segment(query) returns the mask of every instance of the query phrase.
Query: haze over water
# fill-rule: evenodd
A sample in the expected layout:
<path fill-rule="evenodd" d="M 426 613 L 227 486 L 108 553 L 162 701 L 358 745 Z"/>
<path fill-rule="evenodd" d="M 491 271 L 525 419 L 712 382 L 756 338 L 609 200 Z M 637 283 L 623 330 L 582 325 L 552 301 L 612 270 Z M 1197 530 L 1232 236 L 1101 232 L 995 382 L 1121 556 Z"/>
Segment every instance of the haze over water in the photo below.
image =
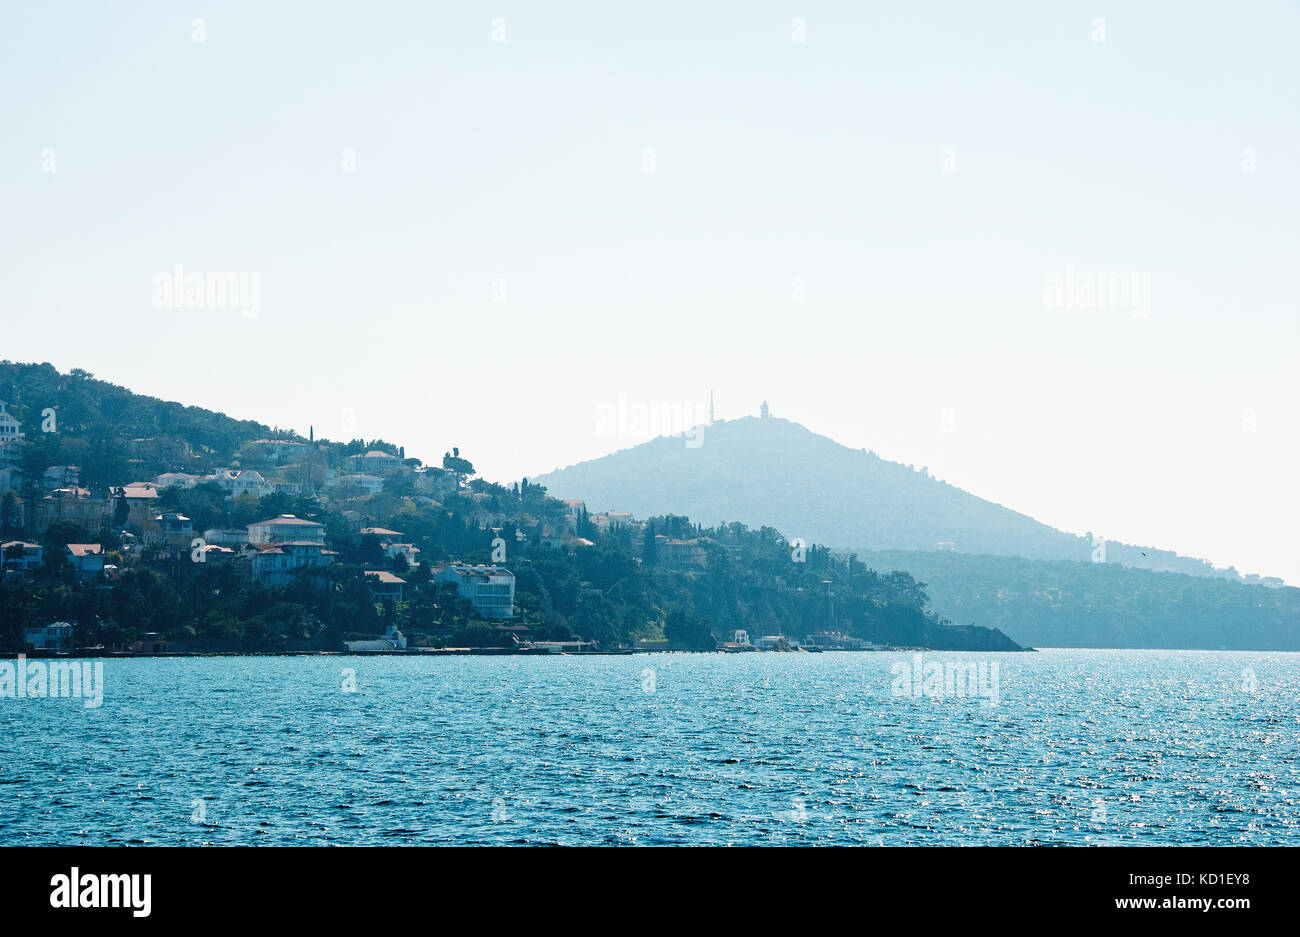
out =
<path fill-rule="evenodd" d="M 998 662 L 997 706 L 978 699 L 896 696 L 892 666 L 913 656 L 895 653 L 497 657 L 265 657 L 104 661 L 105 703 L 91 710 L 70 699 L 0 699 L 0 844 L 762 844 L 1300 844 L 1300 653 L 1049 650 L 1029 655 L 924 654 L 924 660 Z M 343 692 L 344 668 L 355 670 L 356 692 Z"/>

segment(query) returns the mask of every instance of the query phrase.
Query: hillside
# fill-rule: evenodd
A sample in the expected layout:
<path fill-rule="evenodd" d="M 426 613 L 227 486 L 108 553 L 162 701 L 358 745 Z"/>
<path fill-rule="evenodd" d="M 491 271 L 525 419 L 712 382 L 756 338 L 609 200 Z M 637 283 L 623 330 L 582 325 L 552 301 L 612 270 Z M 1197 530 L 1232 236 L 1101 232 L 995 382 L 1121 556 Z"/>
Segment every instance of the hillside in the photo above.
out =
<path fill-rule="evenodd" d="M 26 440 L 25 459 L 36 471 L 47 465 L 73 463 L 81 468 L 81 484 L 91 488 L 119 484 L 132 472 L 130 440 L 147 438 L 161 440 L 164 452 L 173 441 L 185 443 L 191 450 L 184 459 L 163 460 L 157 465 L 146 466 L 157 471 L 195 471 L 228 464 L 242 443 L 271 435 L 271 428 L 257 422 L 237 420 L 217 412 L 141 395 L 75 368 L 65 375 L 49 364 L 18 363 L 0 360 L 0 401 L 5 401 L 7 411 L 24 424 Z M 42 431 L 43 412 L 54 410 L 52 431 Z"/>
<path fill-rule="evenodd" d="M 80 371 L 62 374 L 49 365 L 0 363 L 0 398 L 24 429 L 4 446 L 6 486 L 0 495 L 0 650 L 22 650 L 30 627 L 70 622 L 76 648 L 128 649 L 143 640 L 185 651 L 341 650 L 349 640 L 399 630 L 420 648 L 512 648 L 549 640 L 594 642 L 603 649 L 628 649 L 638 642 L 709 651 L 739 630 L 797 640 L 826 631 L 872 643 L 957 650 L 1018 650 L 1006 636 L 982 627 L 951 626 L 928 610 L 926 593 L 903 571 L 882 575 L 824 548 L 809 547 L 806 562 L 793 560 L 789 542 L 774 530 L 700 526 L 679 515 L 601 526 L 534 484 L 498 485 L 476 477 L 472 463 L 453 447 L 432 467 L 381 440 L 340 442 L 296 438 L 261 424 L 135 394 Z M 476 604 L 452 582 L 436 578 L 451 563 L 500 566 L 509 583 L 509 615 Z M 253 537 L 252 526 L 287 525 L 293 539 Z"/>
<path fill-rule="evenodd" d="M 920 471 L 861 450 L 853 450 L 785 419 L 751 417 L 716 422 L 704 429 L 699 447 L 688 448 L 681 437 L 661 437 L 641 445 L 533 478 L 560 498 L 583 498 L 591 510 L 627 511 L 638 517 L 664 512 L 684 513 L 707 523 L 733 519 L 751 526 L 771 525 L 790 536 L 843 548 L 879 550 L 934 551 L 938 543 L 952 543 L 958 552 L 1013 556 L 1049 560 L 1089 560 L 1094 546 L 1089 538 L 1060 531 L 1009 508 L 978 497 Z M 1106 543 L 1107 562 L 1197 575 L 1237 578 L 1234 572 L 1216 570 L 1206 562 L 1143 546 Z"/>

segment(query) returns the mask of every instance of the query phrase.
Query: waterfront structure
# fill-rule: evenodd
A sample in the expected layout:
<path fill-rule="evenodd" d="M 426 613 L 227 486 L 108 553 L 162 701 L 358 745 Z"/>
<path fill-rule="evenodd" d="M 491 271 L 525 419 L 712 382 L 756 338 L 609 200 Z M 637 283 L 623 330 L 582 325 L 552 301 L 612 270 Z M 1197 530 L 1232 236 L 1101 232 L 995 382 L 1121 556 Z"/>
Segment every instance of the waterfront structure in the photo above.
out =
<path fill-rule="evenodd" d="M 596 647 L 595 642 L 576 639 L 548 641 L 530 641 L 525 643 L 524 647 L 552 654 L 571 653 L 583 653 L 593 651 Z"/>
<path fill-rule="evenodd" d="M 72 649 L 74 642 L 74 625 L 67 622 L 54 622 L 44 626 L 28 627 L 24 629 L 24 643 L 32 646 L 38 650 L 47 650 L 66 651 Z"/>
<path fill-rule="evenodd" d="M 394 625 L 390 625 L 383 638 L 346 641 L 344 643 L 349 652 L 383 651 L 402 650 L 407 649 L 407 640 L 401 631 Z"/>

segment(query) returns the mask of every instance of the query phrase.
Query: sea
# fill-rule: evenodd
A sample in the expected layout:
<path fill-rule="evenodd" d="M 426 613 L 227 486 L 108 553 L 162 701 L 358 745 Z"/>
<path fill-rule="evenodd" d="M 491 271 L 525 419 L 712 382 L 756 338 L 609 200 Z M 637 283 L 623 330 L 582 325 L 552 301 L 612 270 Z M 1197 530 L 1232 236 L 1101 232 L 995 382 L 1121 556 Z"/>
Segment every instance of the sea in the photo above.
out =
<path fill-rule="evenodd" d="M 98 661 L 100 698 L 55 696 L 32 683 L 28 695 L 0 694 L 0 845 L 856 845 L 1300 845 L 1300 653 L 1049 649 L 1019 654 L 872 652 L 506 656 L 321 656 L 112 659 Z"/>

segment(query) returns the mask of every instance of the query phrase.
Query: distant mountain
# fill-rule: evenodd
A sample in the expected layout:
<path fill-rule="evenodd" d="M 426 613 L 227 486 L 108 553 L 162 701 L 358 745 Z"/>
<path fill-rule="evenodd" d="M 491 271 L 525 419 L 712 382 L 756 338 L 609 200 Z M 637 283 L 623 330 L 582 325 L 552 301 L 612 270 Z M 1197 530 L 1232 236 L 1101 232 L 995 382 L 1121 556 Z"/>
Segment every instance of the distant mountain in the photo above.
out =
<path fill-rule="evenodd" d="M 693 448 L 684 437 L 664 437 L 600 458 L 532 478 L 558 497 L 584 499 L 590 510 L 624 510 L 641 517 L 663 513 L 683 513 L 701 522 L 738 521 L 752 526 L 773 526 L 789 537 L 846 549 L 934 551 L 943 543 L 962 553 L 1004 555 L 1046 560 L 1091 560 L 1094 547 L 1089 538 L 1060 531 L 1009 508 L 978 497 L 913 468 L 849 448 L 785 419 L 751 417 L 714 423 L 700 429 Z M 1237 578 L 1235 571 L 1215 570 L 1209 563 L 1154 549 L 1107 542 L 1105 562 L 1197 575 Z"/>

